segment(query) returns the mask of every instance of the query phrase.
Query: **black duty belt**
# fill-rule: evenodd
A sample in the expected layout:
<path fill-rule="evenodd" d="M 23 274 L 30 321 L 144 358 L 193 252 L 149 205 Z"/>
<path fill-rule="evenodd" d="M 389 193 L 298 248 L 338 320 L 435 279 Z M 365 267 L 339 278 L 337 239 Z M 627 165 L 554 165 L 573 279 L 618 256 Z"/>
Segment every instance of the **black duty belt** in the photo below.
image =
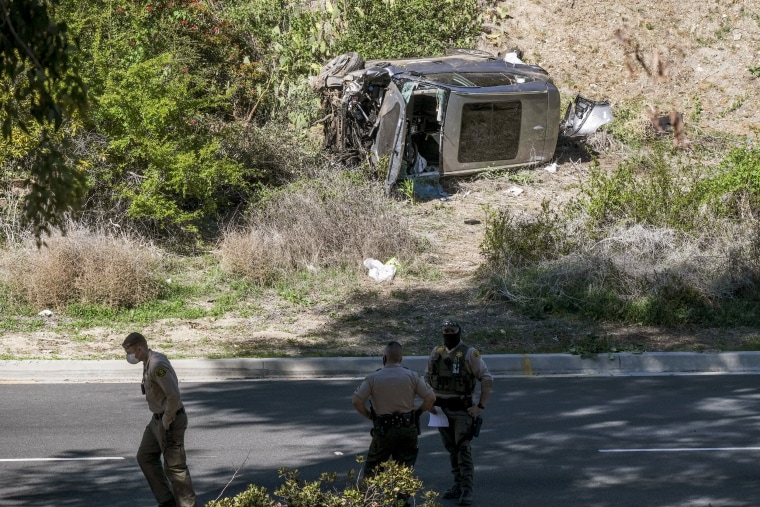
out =
<path fill-rule="evenodd" d="M 163 417 L 164 413 L 163 412 L 161 413 L 154 413 L 153 415 L 155 419 L 160 419 Z M 182 407 L 174 414 L 176 415 L 185 413 L 185 411 L 184 407 Z"/>
<path fill-rule="evenodd" d="M 434 405 L 451 410 L 456 411 L 465 411 L 472 406 L 472 397 L 461 397 L 445 398 L 437 397 Z"/>
<path fill-rule="evenodd" d="M 415 419 L 414 412 L 405 412 L 407 413 L 394 412 L 396 413 L 377 416 L 375 423 L 378 426 L 385 429 L 393 427 L 399 428 L 400 427 L 409 427 L 415 425 Z"/>

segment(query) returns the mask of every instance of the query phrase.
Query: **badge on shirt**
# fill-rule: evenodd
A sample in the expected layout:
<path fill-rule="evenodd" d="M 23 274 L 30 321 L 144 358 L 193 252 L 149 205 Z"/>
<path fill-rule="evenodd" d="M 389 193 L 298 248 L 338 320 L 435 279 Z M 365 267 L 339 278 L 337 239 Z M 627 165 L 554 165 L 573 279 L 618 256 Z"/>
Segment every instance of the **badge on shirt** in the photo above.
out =
<path fill-rule="evenodd" d="M 163 377 L 166 375 L 167 371 L 168 370 L 164 367 L 158 367 L 156 370 L 156 375 L 159 377 Z"/>

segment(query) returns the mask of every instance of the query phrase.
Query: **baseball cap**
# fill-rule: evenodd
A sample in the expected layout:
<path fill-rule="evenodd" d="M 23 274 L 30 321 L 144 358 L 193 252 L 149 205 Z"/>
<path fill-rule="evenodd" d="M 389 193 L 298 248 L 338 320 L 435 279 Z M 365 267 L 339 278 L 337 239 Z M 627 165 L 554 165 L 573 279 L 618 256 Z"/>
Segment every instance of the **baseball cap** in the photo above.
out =
<path fill-rule="evenodd" d="M 449 319 L 442 322 L 442 330 L 443 334 L 454 334 L 458 333 L 461 329 L 457 321 Z"/>

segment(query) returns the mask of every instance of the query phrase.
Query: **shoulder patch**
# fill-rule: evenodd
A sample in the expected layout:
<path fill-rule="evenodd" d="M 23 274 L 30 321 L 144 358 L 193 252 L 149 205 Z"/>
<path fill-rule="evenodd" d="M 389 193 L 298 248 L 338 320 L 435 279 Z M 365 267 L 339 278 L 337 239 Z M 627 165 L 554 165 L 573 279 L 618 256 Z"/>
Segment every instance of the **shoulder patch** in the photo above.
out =
<path fill-rule="evenodd" d="M 155 372 L 158 377 L 163 377 L 167 374 L 167 370 L 165 367 L 161 366 L 157 367 L 159 368 L 156 368 Z"/>
<path fill-rule="evenodd" d="M 445 348 L 444 346 L 440 346 L 436 349 L 436 353 L 441 354 L 443 354 L 445 352 Z"/>
<path fill-rule="evenodd" d="M 476 359 L 477 358 L 481 357 L 481 354 L 479 350 L 475 349 L 474 348 L 473 355 Z"/>

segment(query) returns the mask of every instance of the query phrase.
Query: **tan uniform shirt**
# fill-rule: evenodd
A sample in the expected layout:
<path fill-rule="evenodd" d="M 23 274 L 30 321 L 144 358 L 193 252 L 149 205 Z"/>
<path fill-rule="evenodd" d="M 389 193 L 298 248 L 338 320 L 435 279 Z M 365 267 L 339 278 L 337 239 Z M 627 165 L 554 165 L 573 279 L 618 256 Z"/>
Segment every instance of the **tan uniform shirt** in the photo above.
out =
<path fill-rule="evenodd" d="M 406 413 L 415 409 L 415 396 L 425 398 L 433 391 L 417 373 L 397 364 L 393 364 L 376 371 L 365 378 L 354 394 L 364 402 L 370 398 L 377 415 L 387 415 L 396 412 Z"/>
<path fill-rule="evenodd" d="M 177 376 L 167 357 L 160 353 L 149 350 L 149 357 L 143 368 L 143 385 L 149 408 L 153 413 L 167 413 L 168 419 L 172 420 L 175 414 L 182 406 Z"/>

